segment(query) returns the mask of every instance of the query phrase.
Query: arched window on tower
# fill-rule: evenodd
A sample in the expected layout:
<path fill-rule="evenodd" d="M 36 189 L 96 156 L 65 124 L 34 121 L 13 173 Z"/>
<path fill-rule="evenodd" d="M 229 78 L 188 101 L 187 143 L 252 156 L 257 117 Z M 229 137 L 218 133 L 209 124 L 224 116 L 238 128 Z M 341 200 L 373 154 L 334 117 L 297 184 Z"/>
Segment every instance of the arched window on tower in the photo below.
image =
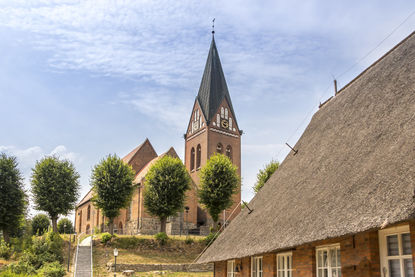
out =
<path fill-rule="evenodd" d="M 225 118 L 228 119 L 228 110 L 229 109 L 225 108 Z"/>
<path fill-rule="evenodd" d="M 191 171 L 194 170 L 195 166 L 195 151 L 194 147 L 192 147 L 190 155 L 190 169 Z"/>
<path fill-rule="evenodd" d="M 224 109 L 225 108 L 221 107 L 221 117 L 224 118 Z"/>
<path fill-rule="evenodd" d="M 231 125 L 233 125 L 232 120 L 232 118 L 229 118 L 229 130 L 232 130 L 233 126 Z"/>
<path fill-rule="evenodd" d="M 232 162 L 232 148 L 229 144 L 226 149 L 226 155 Z"/>
<path fill-rule="evenodd" d="M 220 125 L 220 116 L 221 115 L 217 114 L 217 118 L 216 123 L 219 128 Z"/>
<path fill-rule="evenodd" d="M 88 205 L 87 212 L 87 220 L 90 220 L 91 209 L 90 205 Z"/>
<path fill-rule="evenodd" d="M 218 142 L 217 147 L 216 149 L 217 153 L 222 153 L 223 149 L 223 147 L 221 143 L 219 143 Z"/>
<path fill-rule="evenodd" d="M 196 165 L 196 169 L 199 169 L 201 165 L 201 146 L 202 145 L 198 144 L 197 149 Z"/>

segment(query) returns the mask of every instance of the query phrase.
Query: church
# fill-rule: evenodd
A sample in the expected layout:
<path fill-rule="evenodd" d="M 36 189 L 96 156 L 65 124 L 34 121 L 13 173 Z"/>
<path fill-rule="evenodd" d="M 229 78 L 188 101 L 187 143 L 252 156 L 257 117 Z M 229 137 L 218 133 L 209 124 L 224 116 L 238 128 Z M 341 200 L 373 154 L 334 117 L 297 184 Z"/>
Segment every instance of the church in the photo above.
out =
<path fill-rule="evenodd" d="M 200 169 L 205 165 L 211 155 L 215 153 L 221 153 L 227 156 L 237 168 L 239 176 L 241 176 L 241 138 L 242 132 L 239 128 L 218 53 L 213 32 L 212 39 L 199 90 L 192 109 L 189 122 L 184 136 L 185 144 L 184 163 L 192 180 L 191 189 L 188 191 L 184 210 L 174 217 L 168 218 L 166 227 L 168 235 L 177 235 L 187 233 L 205 235 L 209 234 L 212 221 L 202 206 L 198 203 L 197 192 L 200 181 L 199 176 Z M 134 149 L 124 157 L 123 161 L 131 166 L 135 172 L 133 197 L 129 207 L 121 210 L 120 214 L 114 221 L 114 231 L 119 234 L 154 234 L 160 231 L 160 223 L 158 218 L 150 216 L 146 211 L 143 202 L 143 189 L 145 185 L 145 176 L 152 164 L 165 155 L 179 157 L 173 147 L 159 156 L 147 138 L 143 143 Z M 93 191 L 89 191 L 76 206 L 75 213 L 75 229 L 77 233 L 90 233 L 96 230 L 103 232 L 108 230 L 106 219 L 100 210 L 95 208 L 91 200 Z M 232 220 L 240 211 L 241 192 L 239 183 L 238 192 L 233 195 L 233 206 L 222 213 L 221 218 L 222 224 Z"/>

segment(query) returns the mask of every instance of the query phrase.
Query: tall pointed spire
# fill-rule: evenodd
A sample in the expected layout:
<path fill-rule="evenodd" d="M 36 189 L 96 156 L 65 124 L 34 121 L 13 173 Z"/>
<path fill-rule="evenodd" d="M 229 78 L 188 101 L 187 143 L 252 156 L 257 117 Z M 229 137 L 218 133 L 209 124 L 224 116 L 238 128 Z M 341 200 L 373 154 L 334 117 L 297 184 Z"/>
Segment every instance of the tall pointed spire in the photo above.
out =
<path fill-rule="evenodd" d="M 209 123 L 217 111 L 217 110 L 225 97 L 227 101 L 234 119 L 236 120 L 230 96 L 224 75 L 215 42 L 214 35 L 212 35 L 212 39 L 209 52 L 197 98 L 201 107 L 203 113 L 208 123 Z M 214 29 L 211 33 L 214 34 Z"/>

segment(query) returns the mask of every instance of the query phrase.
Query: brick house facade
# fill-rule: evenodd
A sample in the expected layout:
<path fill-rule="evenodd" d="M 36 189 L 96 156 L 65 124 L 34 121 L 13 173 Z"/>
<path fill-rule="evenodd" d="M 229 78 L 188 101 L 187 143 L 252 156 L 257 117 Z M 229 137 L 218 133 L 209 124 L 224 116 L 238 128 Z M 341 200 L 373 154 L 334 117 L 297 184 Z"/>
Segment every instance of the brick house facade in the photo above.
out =
<path fill-rule="evenodd" d="M 281 164 L 279 168 L 248 205 L 250 211 L 244 208 L 197 261 L 200 263 L 214 262 L 215 266 L 214 277 L 358 277 L 362 276 L 377 277 L 413 277 L 415 265 L 415 116 L 415 31 L 364 71 L 322 105 L 312 119 L 292 151 Z"/>

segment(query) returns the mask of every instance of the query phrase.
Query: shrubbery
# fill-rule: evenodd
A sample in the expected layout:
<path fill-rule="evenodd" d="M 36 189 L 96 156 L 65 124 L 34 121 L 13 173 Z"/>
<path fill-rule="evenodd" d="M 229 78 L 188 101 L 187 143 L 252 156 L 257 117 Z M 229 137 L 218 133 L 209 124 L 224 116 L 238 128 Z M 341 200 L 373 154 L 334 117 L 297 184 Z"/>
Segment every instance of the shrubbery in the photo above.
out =
<path fill-rule="evenodd" d="M 33 235 L 43 235 L 48 229 L 50 225 L 50 221 L 48 216 L 44 214 L 39 214 L 35 216 L 34 216 L 32 220 L 32 229 Z"/>
<path fill-rule="evenodd" d="M 11 257 L 12 253 L 13 253 L 11 248 L 10 245 L 3 240 L 1 238 L 0 243 L 0 258 L 7 260 Z"/>
<path fill-rule="evenodd" d="M 24 274 L 24 276 L 30 275 L 38 273 L 42 276 L 60 277 L 65 275 L 59 275 L 61 271 L 58 267 L 63 261 L 63 255 L 62 251 L 63 245 L 63 241 L 59 234 L 50 232 L 41 237 L 34 237 L 32 243 L 23 253 L 20 257 L 18 262 L 9 265 L 9 272 L 17 274 Z"/>
<path fill-rule="evenodd" d="M 109 233 L 103 233 L 101 236 L 101 241 L 104 245 L 105 244 L 111 240 L 113 236 Z"/>
<path fill-rule="evenodd" d="M 74 232 L 73 227 L 72 221 L 71 221 L 67 218 L 63 218 L 59 220 L 57 224 L 59 234 L 72 234 Z M 66 228 L 65 226 L 66 224 Z"/>
<path fill-rule="evenodd" d="M 194 243 L 194 240 L 191 238 L 189 237 L 185 239 L 185 244 L 189 245 Z"/>
<path fill-rule="evenodd" d="M 163 232 L 160 232 L 155 235 L 155 237 L 156 241 L 161 245 L 165 245 L 167 242 L 169 238 L 168 238 L 167 234 Z"/>
<path fill-rule="evenodd" d="M 213 243 L 213 242 L 216 238 L 217 237 L 216 233 L 212 232 L 207 236 L 205 237 L 204 241 L 206 245 L 208 245 L 212 243 Z"/>

